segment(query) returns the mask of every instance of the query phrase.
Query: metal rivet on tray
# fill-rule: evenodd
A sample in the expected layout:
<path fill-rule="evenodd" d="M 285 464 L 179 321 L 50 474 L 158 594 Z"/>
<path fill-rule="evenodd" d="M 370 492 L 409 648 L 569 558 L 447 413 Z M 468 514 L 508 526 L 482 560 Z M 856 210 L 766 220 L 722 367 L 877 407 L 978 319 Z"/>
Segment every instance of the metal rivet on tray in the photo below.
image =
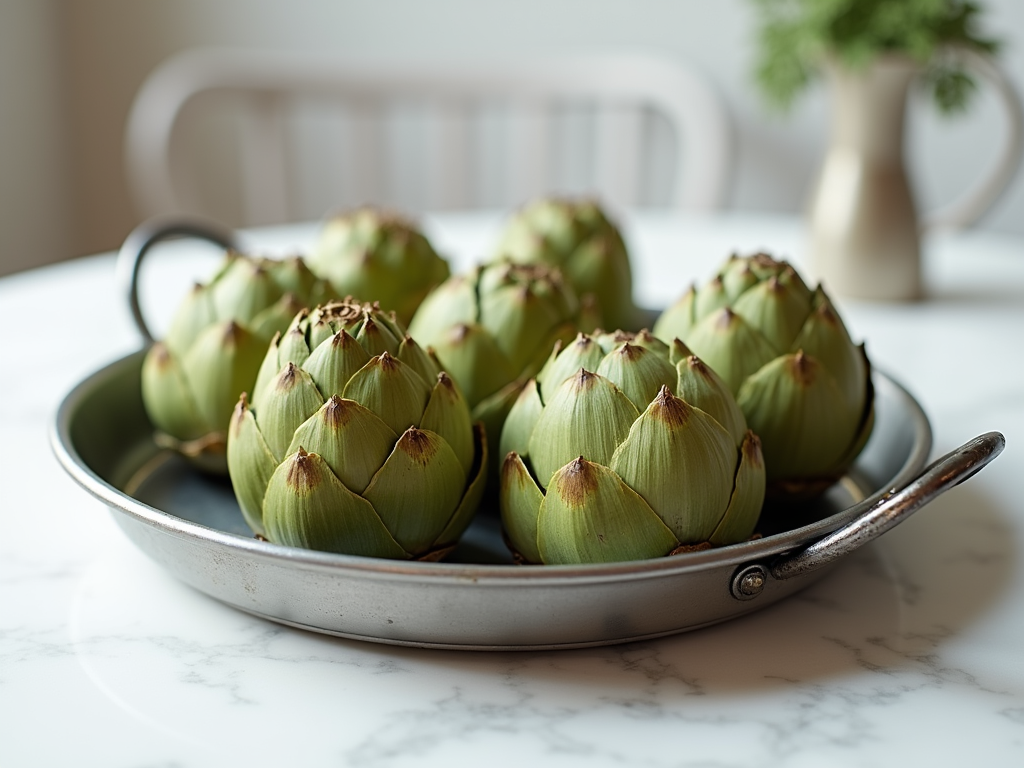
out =
<path fill-rule="evenodd" d="M 758 596 L 763 590 L 768 578 L 767 570 L 762 565 L 752 565 L 740 569 L 733 578 L 731 586 L 732 595 L 739 600 L 749 600 Z"/>

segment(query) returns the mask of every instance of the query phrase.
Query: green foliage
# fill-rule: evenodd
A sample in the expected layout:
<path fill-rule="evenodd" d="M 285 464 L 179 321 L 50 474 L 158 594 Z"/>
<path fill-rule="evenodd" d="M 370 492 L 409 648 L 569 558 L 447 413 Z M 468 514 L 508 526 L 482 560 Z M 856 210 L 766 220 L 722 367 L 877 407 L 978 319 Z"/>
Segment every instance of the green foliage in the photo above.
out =
<path fill-rule="evenodd" d="M 937 105 L 945 113 L 963 110 L 975 85 L 949 50 L 955 47 L 967 47 L 985 53 L 994 53 L 999 46 L 995 40 L 981 36 L 975 29 L 980 5 L 962 0 L 753 0 L 759 7 L 762 20 L 757 78 L 768 100 L 780 108 L 786 109 L 815 74 L 821 57 L 831 55 L 850 68 L 865 68 L 878 54 L 903 53 L 924 65 Z"/>

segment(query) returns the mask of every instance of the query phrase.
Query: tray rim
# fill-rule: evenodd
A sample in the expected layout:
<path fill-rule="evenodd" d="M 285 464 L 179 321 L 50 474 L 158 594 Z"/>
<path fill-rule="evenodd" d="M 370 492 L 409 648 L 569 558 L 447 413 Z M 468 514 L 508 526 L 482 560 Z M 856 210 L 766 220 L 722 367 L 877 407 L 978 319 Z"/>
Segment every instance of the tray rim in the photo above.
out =
<path fill-rule="evenodd" d="M 74 447 L 69 427 L 82 401 L 104 382 L 120 374 L 124 367 L 141 363 L 145 348 L 112 361 L 81 380 L 64 396 L 50 424 L 51 449 L 66 472 L 85 490 L 112 509 L 164 532 L 236 551 L 249 557 L 313 571 L 359 573 L 382 580 L 448 582 L 481 586 L 517 583 L 544 585 L 587 584 L 661 578 L 716 567 L 762 561 L 813 542 L 853 520 L 877 502 L 892 487 L 908 482 L 924 467 L 932 449 L 932 429 L 923 408 L 905 387 L 882 370 L 872 369 L 875 387 L 890 387 L 907 408 L 914 433 L 910 453 L 888 485 L 876 489 L 863 500 L 817 522 L 747 542 L 665 558 L 606 564 L 518 566 L 503 564 L 472 564 L 391 560 L 302 549 L 246 538 L 184 519 L 135 499 L 101 478 L 86 463 Z"/>

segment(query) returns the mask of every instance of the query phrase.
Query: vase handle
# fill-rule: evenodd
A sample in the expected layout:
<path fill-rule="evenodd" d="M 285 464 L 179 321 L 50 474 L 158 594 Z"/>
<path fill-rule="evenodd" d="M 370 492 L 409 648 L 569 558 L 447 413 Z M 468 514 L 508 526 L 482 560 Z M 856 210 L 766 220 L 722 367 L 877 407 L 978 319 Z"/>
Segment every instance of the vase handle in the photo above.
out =
<path fill-rule="evenodd" d="M 921 228 L 925 231 L 960 229 L 969 226 L 978 220 L 997 200 L 1015 176 L 1024 154 L 1024 107 L 1015 86 L 991 58 L 968 48 L 956 47 L 951 53 L 960 59 L 967 68 L 987 81 L 995 90 L 1002 100 L 1008 119 L 1009 134 L 993 171 L 983 183 L 977 185 L 965 196 L 924 217 Z"/>

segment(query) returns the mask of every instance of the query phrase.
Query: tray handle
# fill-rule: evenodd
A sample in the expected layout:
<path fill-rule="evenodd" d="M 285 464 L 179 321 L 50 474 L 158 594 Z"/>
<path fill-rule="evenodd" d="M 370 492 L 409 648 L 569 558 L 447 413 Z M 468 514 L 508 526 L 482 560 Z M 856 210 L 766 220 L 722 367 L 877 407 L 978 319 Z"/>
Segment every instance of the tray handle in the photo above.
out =
<path fill-rule="evenodd" d="M 146 255 L 153 246 L 164 240 L 181 237 L 186 237 L 206 240 L 229 250 L 238 248 L 236 237 L 234 232 L 214 222 L 198 218 L 166 217 L 155 217 L 146 220 L 133 229 L 122 245 L 117 258 L 117 282 L 127 299 L 131 314 L 138 330 L 147 345 L 156 342 L 141 311 L 138 293 L 138 283 L 141 265 Z"/>
<path fill-rule="evenodd" d="M 1000 432 L 990 432 L 979 436 L 935 461 L 902 488 L 892 489 L 874 505 L 850 523 L 796 552 L 783 555 L 767 567 L 757 564 L 740 568 L 732 580 L 732 594 L 739 600 L 750 600 L 760 594 L 770 576 L 777 580 L 785 580 L 808 573 L 828 565 L 874 539 L 905 520 L 922 507 L 946 491 L 970 478 L 1000 454 L 1005 446 L 1005 438 Z"/>

